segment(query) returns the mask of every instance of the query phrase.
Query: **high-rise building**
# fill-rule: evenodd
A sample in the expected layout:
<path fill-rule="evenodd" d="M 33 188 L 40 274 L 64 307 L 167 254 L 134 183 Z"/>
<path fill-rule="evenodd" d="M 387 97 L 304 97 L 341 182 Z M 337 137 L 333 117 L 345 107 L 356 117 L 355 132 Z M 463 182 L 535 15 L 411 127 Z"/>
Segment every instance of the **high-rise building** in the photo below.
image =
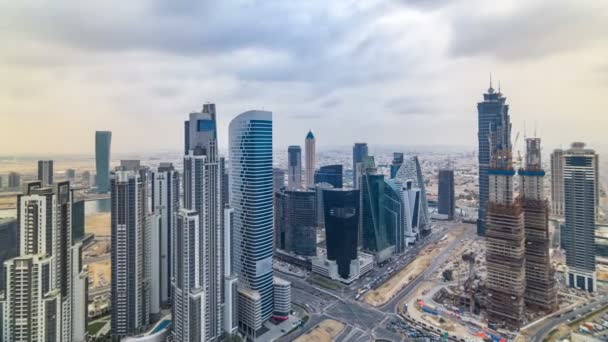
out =
<path fill-rule="evenodd" d="M 153 289 L 152 293 L 158 295 L 158 300 L 160 304 L 164 306 L 169 304 L 171 295 L 171 268 L 172 266 L 170 248 L 171 248 L 171 234 L 174 230 L 175 216 L 179 208 L 179 200 L 180 192 L 179 175 L 171 163 L 161 163 L 157 170 L 152 176 L 152 211 L 160 216 L 160 220 L 158 224 L 159 231 L 157 232 L 158 240 L 153 240 L 158 250 L 157 254 L 152 253 L 153 258 L 155 258 L 152 262 L 158 265 L 158 273 L 152 276 L 159 281 L 152 284 Z"/>
<path fill-rule="evenodd" d="M 277 216 L 276 225 L 276 233 L 275 242 L 277 248 L 300 255 L 307 256 L 312 256 L 316 255 L 316 241 L 317 213 L 316 190 L 287 190 L 279 193 L 275 193 L 276 199 L 276 203 L 275 212 Z"/>
<path fill-rule="evenodd" d="M 483 95 L 485 101 L 477 103 L 478 115 L 478 149 L 479 179 L 479 216 L 477 226 L 478 235 L 482 236 L 485 235 L 485 226 L 486 210 L 489 193 L 489 181 L 488 172 L 492 158 L 492 152 L 496 150 L 496 147 L 492 145 L 492 137 L 498 134 L 503 134 L 503 139 L 505 134 L 510 133 L 510 118 L 508 112 L 509 107 L 506 103 L 506 99 L 500 91 L 496 92 L 490 83 L 489 91 Z"/>
<path fill-rule="evenodd" d="M 361 193 L 361 204 L 362 240 L 361 244 L 363 249 L 375 253 L 379 253 L 390 247 L 384 215 L 385 186 L 384 175 L 378 173 L 375 167 L 366 169 L 360 177 L 361 181 L 360 187 Z"/>
<path fill-rule="evenodd" d="M 358 264 L 357 253 L 358 240 L 359 212 L 360 197 L 359 190 L 328 189 L 323 191 L 327 256 L 328 260 L 336 262 L 338 270 L 338 274 L 344 279 L 350 278 L 351 274 L 351 266 L 353 263 Z"/>
<path fill-rule="evenodd" d="M 355 143 L 353 147 L 353 168 L 352 166 L 353 174 L 353 187 L 358 190 L 358 183 L 357 164 L 362 163 L 368 155 L 368 148 L 367 143 Z"/>
<path fill-rule="evenodd" d="M 237 332 L 238 328 L 238 276 L 234 273 L 232 265 L 232 257 L 233 241 L 232 234 L 233 216 L 234 210 L 225 206 L 224 213 L 224 285 L 224 302 L 223 313 L 224 333 L 233 334 Z"/>
<path fill-rule="evenodd" d="M 71 321 L 72 329 L 72 342 L 85 342 L 87 335 L 88 313 L 88 267 L 83 263 L 82 254 L 83 246 L 82 241 L 77 241 L 72 246 L 70 250 L 71 258 L 71 268 L 72 272 L 71 276 L 72 282 L 72 296 L 71 300 L 72 322 Z"/>
<path fill-rule="evenodd" d="M 148 211 L 148 170 L 130 162 L 124 162 L 112 172 L 110 180 L 111 204 L 111 311 L 112 318 L 111 335 L 115 338 L 120 338 L 138 333 L 149 324 L 150 308 L 150 285 L 151 280 L 150 269 L 150 237 Z"/>
<path fill-rule="evenodd" d="M 226 161 L 225 157 L 220 157 L 221 184 L 222 200 L 221 199 L 222 209 L 229 205 L 230 195 L 230 191 L 229 174 L 228 169 L 226 166 Z"/>
<path fill-rule="evenodd" d="M 81 182 L 86 186 L 90 186 L 91 184 L 91 176 L 90 171 L 83 171 L 81 175 Z"/>
<path fill-rule="evenodd" d="M 205 301 L 206 297 L 204 280 L 205 276 L 204 261 L 205 255 L 203 233 L 199 225 L 200 214 L 195 210 L 180 209 L 176 214 L 176 221 L 172 236 L 171 260 L 173 265 L 171 270 L 172 292 L 172 303 L 173 337 L 176 342 L 205 341 L 209 339 L 206 328 L 205 321 L 206 308 Z"/>
<path fill-rule="evenodd" d="M 76 171 L 73 169 L 67 169 L 65 172 L 66 179 L 71 182 L 74 182 L 76 177 Z"/>
<path fill-rule="evenodd" d="M 20 187 L 21 185 L 21 179 L 20 174 L 19 174 L 15 172 L 10 172 L 8 175 L 8 188 L 12 189 L 16 189 Z"/>
<path fill-rule="evenodd" d="M 222 315 L 223 267 L 223 231 L 222 178 L 224 173 L 218 153 L 216 114 L 216 108 L 214 104 L 204 104 L 201 112 L 191 113 L 185 126 L 189 128 L 185 144 L 189 148 L 184 158 L 184 173 L 183 177 L 184 195 L 184 208 L 197 211 L 199 215 L 199 223 L 204 245 L 205 258 L 199 260 L 204 270 L 203 277 L 205 300 L 204 304 L 205 310 L 204 321 L 206 339 L 212 341 L 219 338 L 223 330 Z"/>
<path fill-rule="evenodd" d="M 335 188 L 331 184 L 324 182 L 315 184 L 316 199 L 317 207 L 317 225 L 320 229 L 325 227 L 324 215 L 324 211 L 323 190 Z"/>
<path fill-rule="evenodd" d="M 393 155 L 393 159 L 390 166 L 390 178 L 395 178 L 397 173 L 397 172 L 404 162 L 404 154 L 400 152 L 394 152 Z"/>
<path fill-rule="evenodd" d="M 233 267 L 239 278 L 240 285 L 244 290 L 239 290 L 239 303 L 247 298 L 249 303 L 255 303 L 255 297 L 261 300 L 261 320 L 269 319 L 273 311 L 273 271 L 272 267 L 273 249 L 273 195 L 272 150 L 272 113 L 267 111 L 248 111 L 237 116 L 229 125 L 230 161 L 231 206 L 234 210 L 233 233 Z M 247 326 L 256 320 L 241 320 L 247 314 L 254 314 L 257 310 L 243 311 L 239 304 L 240 330 L 248 336 L 255 336 L 255 327 Z M 240 295 L 246 292 L 248 296 Z"/>
<path fill-rule="evenodd" d="M 109 191 L 110 173 L 110 164 L 111 142 L 111 131 L 96 131 L 95 137 L 96 165 L 96 178 L 95 182 L 99 193 L 106 193 Z"/>
<path fill-rule="evenodd" d="M 39 160 L 38 163 L 38 180 L 42 182 L 42 186 L 49 186 L 53 184 L 53 160 Z"/>
<path fill-rule="evenodd" d="M 488 297 L 487 310 L 488 320 L 493 323 L 514 328 L 520 327 L 524 317 L 525 269 L 525 241 L 524 214 L 520 198 L 514 196 L 513 179 L 515 172 L 512 166 L 512 159 L 510 135 L 511 127 L 510 122 L 503 122 L 498 130 L 491 133 L 489 142 L 494 148 L 491 152 L 492 159 L 490 167 L 487 171 L 489 188 L 486 219 L 485 223 L 487 279 L 486 284 Z"/>
<path fill-rule="evenodd" d="M 551 208 L 552 214 L 559 217 L 563 217 L 564 213 L 564 177 L 563 170 L 564 166 L 563 161 L 563 157 L 564 151 L 561 149 L 555 149 L 551 155 Z"/>
<path fill-rule="evenodd" d="M 455 209 L 454 176 L 454 169 L 440 169 L 438 176 L 438 213 L 440 214 L 447 215 L 448 219 L 451 220 L 454 218 Z"/>
<path fill-rule="evenodd" d="M 288 149 L 288 189 L 297 189 L 302 188 L 302 163 L 301 150 L 300 146 L 289 146 Z"/>
<path fill-rule="evenodd" d="M 527 138 L 526 143 L 526 160 L 525 167 L 519 170 L 521 189 L 522 205 L 524 212 L 525 240 L 525 271 L 526 281 L 525 302 L 528 307 L 541 309 L 547 312 L 551 312 L 557 309 L 557 291 L 554 273 L 550 258 L 550 237 L 548 225 L 548 219 L 549 207 L 544 195 L 544 171 L 541 164 L 540 138 Z"/>
<path fill-rule="evenodd" d="M 404 251 L 407 246 L 416 242 L 419 237 L 420 214 L 421 208 L 420 204 L 421 200 L 420 189 L 413 187 L 413 181 L 407 181 L 404 183 L 398 179 L 386 179 L 384 204 L 385 220 L 387 228 L 387 236 L 389 243 L 394 245 L 396 254 Z"/>
<path fill-rule="evenodd" d="M 570 149 L 564 151 L 563 159 L 564 167 L 564 210 L 565 224 L 562 231 L 562 244 L 566 250 L 567 282 L 568 286 L 594 292 L 597 285 L 596 272 L 595 220 L 597 213 L 598 169 L 598 156 L 594 150 L 586 148 L 584 143 L 577 142 L 572 144 Z"/>
<path fill-rule="evenodd" d="M 83 199 L 73 200 L 72 211 L 72 240 L 74 243 L 84 238 L 85 232 L 85 200 Z"/>
<path fill-rule="evenodd" d="M 400 166 L 396 169 L 396 173 L 394 178 L 399 180 L 404 184 L 411 180 L 413 189 L 414 188 L 420 189 L 420 211 L 419 230 L 422 235 L 425 235 L 429 233 L 430 225 L 430 221 L 428 211 L 428 204 L 426 196 L 426 192 L 425 181 L 420 164 L 420 162 L 417 156 L 413 156 L 404 159 Z M 393 165 L 399 165 L 398 163 Z"/>
<path fill-rule="evenodd" d="M 309 131 L 305 139 L 305 161 L 306 183 L 306 187 L 309 188 L 313 187 L 315 183 L 314 179 L 314 175 L 316 167 L 316 141 L 312 131 Z"/>
<path fill-rule="evenodd" d="M 279 191 L 285 187 L 285 171 L 281 169 L 277 168 L 273 168 L 273 186 L 274 192 L 278 192 Z"/>
<path fill-rule="evenodd" d="M 4 272 L 4 267 L 2 266 L 6 260 L 19 256 L 19 238 L 18 221 L 14 218 L 5 218 L 0 220 L 0 293 L 4 290 L 5 281 Z"/>
<path fill-rule="evenodd" d="M 331 165 L 319 167 L 321 168 L 315 172 L 314 181 L 315 184 L 322 183 L 326 183 L 330 184 L 335 188 L 342 188 L 343 184 L 343 166 L 339 164 Z"/>

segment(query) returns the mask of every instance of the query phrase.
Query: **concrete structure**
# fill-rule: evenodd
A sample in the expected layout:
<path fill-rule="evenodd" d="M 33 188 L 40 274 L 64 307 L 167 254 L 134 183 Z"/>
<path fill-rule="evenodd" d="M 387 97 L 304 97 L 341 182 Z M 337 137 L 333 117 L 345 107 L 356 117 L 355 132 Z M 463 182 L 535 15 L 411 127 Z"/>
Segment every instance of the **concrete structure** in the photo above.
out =
<path fill-rule="evenodd" d="M 21 178 L 19 173 L 14 172 L 10 172 L 8 175 L 7 187 L 10 189 L 16 189 L 20 187 L 21 185 Z"/>
<path fill-rule="evenodd" d="M 147 169 L 139 167 L 137 161 L 123 161 L 111 175 L 110 181 L 111 201 L 111 301 L 111 313 L 112 317 L 111 334 L 114 338 L 121 338 L 139 333 L 149 324 L 151 291 L 150 256 L 150 236 L 148 213 L 148 182 L 149 174 Z"/>
<path fill-rule="evenodd" d="M 250 339 L 255 339 L 259 334 L 265 320 L 263 317 L 263 299 L 259 292 L 243 287 L 238 287 L 238 317 L 239 331 L 245 336 Z"/>
<path fill-rule="evenodd" d="M 525 302 L 529 308 L 543 310 L 547 312 L 552 312 L 558 308 L 557 291 L 553 268 L 550 258 L 550 238 L 548 222 L 549 207 L 544 195 L 544 170 L 542 169 L 540 139 L 536 138 L 528 138 L 526 142 L 526 160 L 525 167 L 519 170 L 521 189 L 522 205 L 524 213 L 525 237 L 526 241 L 525 254 L 525 271 L 526 279 Z"/>
<path fill-rule="evenodd" d="M 273 277 L 274 295 L 274 312 L 273 316 L 278 319 L 287 319 L 291 311 L 291 284 L 290 282 L 275 276 Z"/>
<path fill-rule="evenodd" d="M 492 87 L 491 81 L 487 93 L 483 94 L 484 101 L 477 104 L 478 114 L 478 148 L 479 178 L 479 206 L 478 235 L 482 236 L 485 235 L 485 226 L 486 210 L 489 193 L 489 180 L 488 171 L 491 165 L 492 153 L 496 150 L 496 146 L 493 146 L 491 137 L 499 134 L 503 134 L 502 138 L 510 138 L 505 136 L 510 130 L 510 120 L 508 111 L 509 107 L 506 103 L 506 99 L 500 91 L 496 92 Z M 507 128 L 503 125 L 509 125 Z"/>
<path fill-rule="evenodd" d="M 19 240 L 18 221 L 13 218 L 2 218 L 0 221 L 0 293 L 4 290 L 5 281 L 4 272 L 4 262 L 19 255 Z"/>
<path fill-rule="evenodd" d="M 315 182 L 314 177 L 316 166 L 316 141 L 312 131 L 309 131 L 305 139 L 305 168 L 306 188 L 310 188 L 314 186 Z"/>
<path fill-rule="evenodd" d="M 272 161 L 272 113 L 267 111 L 248 111 L 237 116 L 229 125 L 230 161 L 231 206 L 234 210 L 233 231 L 233 269 L 239 277 L 239 303 L 243 302 L 245 297 L 250 299 L 249 303 L 260 303 L 244 308 L 239 304 L 239 329 L 248 336 L 255 334 L 258 318 L 258 307 L 261 311 L 259 319 L 263 321 L 269 319 L 273 311 L 273 287 L 272 283 L 273 273 L 273 184 Z M 248 318 L 248 314 L 257 316 Z"/>
<path fill-rule="evenodd" d="M 87 336 L 88 314 L 88 270 L 87 266 L 83 264 L 82 256 L 83 242 L 75 242 L 71 248 L 70 252 L 71 254 L 72 272 L 71 276 L 72 284 L 72 296 L 71 300 L 72 312 L 71 318 L 72 322 L 72 335 L 71 337 L 73 342 L 85 342 Z"/>
<path fill-rule="evenodd" d="M 38 178 L 37 178 L 42 184 L 42 186 L 51 186 L 53 183 L 53 176 L 54 172 L 53 163 L 54 165 L 53 160 L 39 160 L 38 163 Z"/>
<path fill-rule="evenodd" d="M 454 169 L 440 169 L 438 176 L 438 213 L 443 215 L 447 215 L 448 220 L 453 220 L 455 211 Z"/>
<path fill-rule="evenodd" d="M 171 280 L 173 289 L 172 300 L 173 337 L 176 342 L 205 341 L 209 339 L 205 322 L 206 307 L 205 282 L 206 277 L 204 268 L 205 248 L 204 232 L 200 229 L 199 222 L 200 216 L 197 211 L 184 209 L 180 209 L 176 214 L 176 224 L 172 237 L 172 275 Z"/>
<path fill-rule="evenodd" d="M 291 190 L 298 189 L 302 188 L 302 165 L 301 146 L 288 146 L 288 169 L 287 176 L 288 174 L 287 188 Z"/>
<path fill-rule="evenodd" d="M 238 276 L 233 272 L 232 263 L 232 235 L 233 209 L 226 207 L 224 211 L 224 291 L 223 316 L 223 329 L 225 333 L 230 334 L 236 333 L 238 329 Z"/>
<path fill-rule="evenodd" d="M 320 169 L 315 172 L 315 176 L 314 183 L 317 184 L 322 183 L 326 183 L 330 184 L 335 188 L 343 188 L 343 166 L 339 164 L 335 165 L 329 165 L 320 167 Z"/>
<path fill-rule="evenodd" d="M 355 259 L 350 260 L 347 268 L 348 272 L 347 278 L 340 274 L 339 266 L 336 261 L 328 259 L 327 250 L 320 248 L 319 247 L 317 256 L 311 259 L 311 267 L 312 272 L 319 274 L 323 276 L 346 284 L 350 284 L 374 268 L 374 256 L 370 254 L 359 252 Z"/>
<path fill-rule="evenodd" d="M 551 155 L 551 210 L 552 214 L 558 217 L 563 217 L 564 211 L 564 190 L 563 157 L 564 151 L 561 149 L 555 149 Z"/>
<path fill-rule="evenodd" d="M 110 189 L 109 185 L 110 179 L 110 165 L 111 143 L 111 137 L 112 133 L 109 131 L 96 131 L 95 138 L 95 149 L 96 171 L 96 177 L 95 181 L 98 193 L 107 193 Z"/>
<path fill-rule="evenodd" d="M 155 234 L 159 237 L 152 240 L 154 245 L 153 249 L 157 249 L 159 253 L 152 253 L 154 260 L 151 262 L 158 265 L 158 274 L 154 276 L 158 278 L 158 282 L 155 281 L 152 285 L 157 298 L 160 305 L 165 306 L 170 304 L 171 296 L 171 266 L 172 266 L 170 249 L 171 245 L 171 233 L 174 229 L 175 221 L 175 216 L 179 208 L 180 188 L 179 175 L 171 163 L 161 163 L 157 170 L 152 176 L 152 211 L 159 216 L 159 221 L 157 222 L 158 230 Z"/>
<path fill-rule="evenodd" d="M 395 253 L 402 253 L 408 246 L 415 243 L 420 238 L 419 227 L 420 223 L 421 199 L 420 189 L 413 187 L 413 181 L 407 181 L 404 183 L 398 179 L 391 179 L 386 181 L 384 205 L 385 217 L 389 241 L 395 246 Z"/>
<path fill-rule="evenodd" d="M 336 262 L 338 273 L 342 278 L 346 279 L 350 278 L 351 269 L 351 262 L 357 259 L 358 236 L 359 208 L 359 190 L 328 189 L 323 191 L 327 255 L 327 259 Z"/>
<path fill-rule="evenodd" d="M 72 241 L 75 242 L 80 240 L 84 238 L 85 232 L 85 200 L 83 199 L 73 200 L 72 211 Z"/>
<path fill-rule="evenodd" d="M 277 248 L 300 255 L 307 256 L 314 256 L 316 253 L 317 238 L 316 240 L 317 214 L 316 192 L 312 190 L 287 190 L 275 194 L 276 199 L 275 204 L 275 213 L 276 217 L 275 230 L 276 234 L 275 239 L 275 243 Z"/>
<path fill-rule="evenodd" d="M 273 168 L 273 186 L 274 192 L 277 192 L 284 188 L 285 188 L 285 171 L 281 169 L 277 168 Z"/>
<path fill-rule="evenodd" d="M 368 155 L 368 148 L 367 143 L 355 143 L 353 147 L 353 168 L 352 166 L 353 174 L 353 187 L 358 190 L 358 183 L 357 164 L 362 162 Z"/>
<path fill-rule="evenodd" d="M 585 148 L 585 143 L 576 142 L 572 144 L 571 148 L 564 152 L 564 208 L 565 224 L 562 230 L 562 244 L 566 250 L 567 284 L 571 287 L 579 288 L 591 292 L 595 291 L 597 286 L 596 273 L 595 220 L 597 213 L 598 169 L 598 156 L 594 150 Z"/>

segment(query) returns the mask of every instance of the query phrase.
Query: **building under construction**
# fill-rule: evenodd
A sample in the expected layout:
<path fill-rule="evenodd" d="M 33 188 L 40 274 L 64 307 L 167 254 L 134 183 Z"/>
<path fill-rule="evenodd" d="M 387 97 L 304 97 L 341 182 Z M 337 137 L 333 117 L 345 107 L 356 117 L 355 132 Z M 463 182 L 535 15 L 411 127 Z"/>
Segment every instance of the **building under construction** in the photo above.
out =
<path fill-rule="evenodd" d="M 522 206 L 524 211 L 525 241 L 525 267 L 526 279 L 525 302 L 527 307 L 534 310 L 539 310 L 550 312 L 557 308 L 557 291 L 553 268 L 551 264 L 549 251 L 550 243 L 548 224 L 548 218 L 549 206 L 544 196 L 543 185 L 545 173 L 541 165 L 541 151 L 539 138 L 528 138 L 526 142 L 526 159 L 525 166 L 520 169 Z"/>

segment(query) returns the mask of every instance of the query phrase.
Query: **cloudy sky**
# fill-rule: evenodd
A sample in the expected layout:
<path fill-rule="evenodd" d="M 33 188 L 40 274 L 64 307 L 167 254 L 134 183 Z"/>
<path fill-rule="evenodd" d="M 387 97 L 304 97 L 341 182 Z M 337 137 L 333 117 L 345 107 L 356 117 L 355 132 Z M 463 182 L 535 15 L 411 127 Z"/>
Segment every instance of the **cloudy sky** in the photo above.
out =
<path fill-rule="evenodd" d="M 476 104 L 488 86 L 490 72 L 509 100 L 515 133 L 523 130 L 525 120 L 529 136 L 535 126 L 547 149 L 566 144 L 573 140 L 583 140 L 596 145 L 608 144 L 608 1 L 589 0 L 518 1 L 454 0 L 305 0 L 164 0 L 44 1 L 0 1 L 0 154 L 65 153 L 93 153 L 94 130 L 113 130 L 113 151 L 121 152 L 181 149 L 183 121 L 190 111 L 199 110 L 204 102 L 215 102 L 218 106 L 221 144 L 226 145 L 228 123 L 236 114 L 249 109 L 266 109 L 275 112 L 275 148 L 302 143 L 308 129 L 313 130 L 321 147 L 350 145 L 357 140 L 379 145 L 453 145 L 474 147 L 476 139 Z"/>

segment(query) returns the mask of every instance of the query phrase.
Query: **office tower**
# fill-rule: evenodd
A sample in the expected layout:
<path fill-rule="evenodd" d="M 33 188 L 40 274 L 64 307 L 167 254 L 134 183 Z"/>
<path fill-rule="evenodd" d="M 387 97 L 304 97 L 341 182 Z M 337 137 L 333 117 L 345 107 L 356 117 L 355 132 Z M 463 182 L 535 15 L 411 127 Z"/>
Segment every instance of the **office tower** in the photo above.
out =
<path fill-rule="evenodd" d="M 487 275 L 486 286 L 488 295 L 487 314 L 489 322 L 519 329 L 524 317 L 525 267 L 525 242 L 524 215 L 520 198 L 515 198 L 513 190 L 513 177 L 515 173 L 512 166 L 512 160 L 510 134 L 510 124 L 503 122 L 500 130 L 492 133 L 490 143 L 495 149 L 491 152 L 492 161 L 487 171 L 489 188 L 486 221 L 486 253 Z"/>
<path fill-rule="evenodd" d="M 176 214 L 176 223 L 171 236 L 172 242 L 171 254 L 173 266 L 171 270 L 172 274 L 172 299 L 173 337 L 176 342 L 205 341 L 209 339 L 205 323 L 206 306 L 205 283 L 204 285 L 205 273 L 204 261 L 205 253 L 204 232 L 200 229 L 199 222 L 200 215 L 197 211 L 180 208 Z"/>
<path fill-rule="evenodd" d="M 357 257 L 359 214 L 359 207 L 360 195 L 359 190 L 328 189 L 323 191 L 327 256 L 328 260 L 336 262 L 338 270 L 338 274 L 345 279 L 349 279 L 351 272 L 351 267 L 353 263 L 358 263 Z"/>
<path fill-rule="evenodd" d="M 204 245 L 205 258 L 201 259 L 204 271 L 202 280 L 204 285 L 205 299 L 204 305 L 205 311 L 204 319 L 206 340 L 217 340 L 223 332 L 222 313 L 223 269 L 223 223 L 222 188 L 222 175 L 224 171 L 221 167 L 218 152 L 216 114 L 216 108 L 214 104 L 204 104 L 201 112 L 190 113 L 189 118 L 185 125 L 189 128 L 185 143 L 189 149 L 184 157 L 184 173 L 183 177 L 184 197 L 184 208 L 194 210 L 199 213 L 199 223 Z M 239 183 L 229 182 L 236 185 Z"/>
<path fill-rule="evenodd" d="M 236 333 L 238 329 L 238 276 L 234 273 L 232 265 L 232 257 L 233 241 L 232 234 L 233 216 L 234 210 L 225 206 L 224 213 L 224 295 L 223 320 L 224 326 L 223 328 L 225 333 L 232 334 Z"/>
<path fill-rule="evenodd" d="M 72 209 L 72 243 L 78 241 L 84 238 L 85 232 L 85 200 L 83 199 L 73 200 Z M 74 197 L 74 193 L 72 196 Z"/>
<path fill-rule="evenodd" d="M 325 228 L 324 211 L 323 190 L 328 189 L 333 189 L 334 187 L 328 183 L 322 182 L 315 185 L 316 198 L 317 208 L 317 226 L 320 228 Z"/>
<path fill-rule="evenodd" d="M 393 159 L 390 166 L 390 178 L 395 178 L 397 172 L 404 162 L 404 154 L 400 152 L 394 152 L 393 155 Z"/>
<path fill-rule="evenodd" d="M 285 171 L 281 169 L 277 168 L 273 168 L 273 186 L 274 192 L 278 192 L 279 191 L 285 187 Z"/>
<path fill-rule="evenodd" d="M 96 177 L 95 181 L 97 188 L 97 192 L 102 193 L 106 193 L 109 191 L 110 173 L 111 138 L 111 131 L 96 131 L 95 138 Z"/>
<path fill-rule="evenodd" d="M 70 249 L 71 259 L 71 266 L 72 272 L 71 276 L 72 284 L 72 292 L 73 294 L 71 299 L 72 315 L 72 335 L 71 337 L 73 342 L 85 342 L 87 334 L 88 314 L 88 270 L 87 266 L 83 264 L 82 253 L 83 245 L 81 241 L 79 241 L 74 243 Z"/>
<path fill-rule="evenodd" d="M 277 248 L 300 255 L 307 256 L 312 256 L 316 255 L 316 240 L 317 214 L 316 191 L 312 190 L 288 190 L 274 194 L 277 200 L 275 210 L 277 216 L 276 225 L 276 232 L 275 243 Z"/>
<path fill-rule="evenodd" d="M 67 169 L 65 173 L 67 181 L 74 182 L 75 180 L 76 175 L 76 171 L 73 169 Z"/>
<path fill-rule="evenodd" d="M 291 311 L 291 284 L 290 282 L 275 276 L 273 277 L 274 295 L 274 317 L 278 320 L 287 320 L 289 315 Z"/>
<path fill-rule="evenodd" d="M 396 174 L 394 178 L 399 180 L 404 184 L 409 181 L 413 182 L 411 187 L 420 189 L 420 213 L 419 230 L 422 235 L 426 235 L 429 233 L 430 225 L 430 221 L 428 211 L 428 204 L 426 196 L 425 180 L 421 169 L 420 162 L 417 156 L 404 158 L 402 165 L 396 170 Z"/>
<path fill-rule="evenodd" d="M 16 189 L 20 187 L 21 185 L 21 179 L 20 174 L 19 174 L 15 172 L 10 172 L 8 175 L 8 188 L 12 189 Z"/>
<path fill-rule="evenodd" d="M 240 285 L 244 290 L 239 290 L 239 303 L 252 304 L 251 308 L 256 308 L 256 297 L 261 300 L 261 319 L 264 321 L 270 318 L 273 310 L 272 260 L 273 254 L 273 184 L 272 161 L 272 113 L 267 111 L 248 111 L 237 116 L 229 125 L 230 160 L 230 182 L 232 186 L 231 206 L 234 210 L 233 233 L 234 244 L 233 263 L 234 270 L 239 276 Z M 257 320 L 241 320 L 240 329 L 251 338 L 252 331 L 255 336 L 255 327 L 249 326 Z M 239 317 L 243 318 L 248 314 L 239 305 Z M 253 315 L 258 309 L 248 311 Z"/>
<path fill-rule="evenodd" d="M 322 183 L 326 183 L 330 184 L 335 188 L 342 188 L 343 184 L 343 165 L 330 165 L 326 166 L 319 167 L 321 168 L 315 172 L 315 176 L 314 182 L 315 184 Z"/>
<path fill-rule="evenodd" d="M 367 143 L 355 143 L 353 147 L 353 187 L 358 190 L 358 183 L 357 164 L 362 162 L 368 155 L 368 148 Z"/>
<path fill-rule="evenodd" d="M 111 207 L 111 313 L 112 316 L 111 335 L 115 338 L 120 338 L 140 332 L 149 323 L 150 307 L 150 252 L 150 237 L 148 213 L 148 200 L 147 187 L 149 174 L 146 168 L 137 167 L 137 163 L 127 162 L 121 162 L 121 166 L 117 167 L 110 177 Z"/>
<path fill-rule="evenodd" d="M 5 282 L 3 262 L 19 255 L 19 242 L 18 221 L 13 218 L 4 218 L 0 220 L 0 291 L 1 293 L 4 289 Z"/>
<path fill-rule="evenodd" d="M 519 170 L 521 189 L 522 205 L 524 212 L 524 222 L 526 243 L 525 248 L 525 268 L 526 281 L 525 302 L 528 307 L 541 309 L 547 312 L 551 312 L 557 309 L 557 291 L 554 273 L 550 258 L 550 237 L 548 223 L 549 207 L 544 195 L 544 172 L 541 162 L 540 138 L 527 138 L 526 143 L 526 158 L 525 167 Z"/>
<path fill-rule="evenodd" d="M 396 179 L 385 180 L 384 207 L 385 222 L 387 227 L 387 237 L 389 242 L 395 246 L 395 252 L 400 253 L 404 251 L 407 246 L 414 243 L 419 237 L 420 206 L 421 197 L 419 188 L 415 188 L 411 180 L 404 183 L 400 180 Z"/>
<path fill-rule="evenodd" d="M 360 176 L 361 182 L 360 186 L 362 201 L 361 199 L 362 245 L 363 249 L 375 253 L 381 252 L 390 247 L 388 240 L 387 232 L 384 215 L 385 183 L 383 174 L 379 174 L 375 166 L 365 170 Z"/>
<path fill-rule="evenodd" d="M 551 208 L 552 214 L 559 217 L 563 217 L 564 213 L 564 177 L 563 170 L 564 166 L 563 161 L 563 157 L 564 151 L 561 149 L 555 149 L 551 155 Z"/>
<path fill-rule="evenodd" d="M 490 86 L 487 93 L 483 94 L 484 101 L 477 103 L 478 115 L 478 137 L 479 189 L 479 213 L 477 225 L 478 235 L 482 236 L 485 235 L 485 226 L 486 210 L 489 193 L 489 181 L 488 172 L 492 158 L 492 154 L 497 148 L 493 145 L 491 137 L 497 134 L 504 134 L 510 133 L 510 118 L 508 112 L 509 107 L 506 103 L 506 99 L 500 91 L 495 92 L 490 81 Z M 509 138 L 504 136 L 501 138 Z"/>
<path fill-rule="evenodd" d="M 37 179 L 41 181 L 43 187 L 44 186 L 48 186 L 53 184 L 53 160 L 39 160 L 38 163 L 38 177 Z"/>
<path fill-rule="evenodd" d="M 251 339 L 257 337 L 257 332 L 261 329 L 264 322 L 263 317 L 263 299 L 259 292 L 250 289 L 246 287 L 238 286 L 238 314 L 239 328 L 240 332 Z M 274 295 L 272 298 L 274 306 Z"/>
<path fill-rule="evenodd" d="M 597 212 L 598 170 L 598 156 L 594 150 L 586 148 L 584 143 L 574 142 L 569 150 L 564 151 L 563 159 L 564 165 L 564 211 L 565 223 L 562 233 L 562 244 L 566 250 L 567 282 L 568 286 L 594 292 L 596 288 L 595 234 L 595 220 Z"/>
<path fill-rule="evenodd" d="M 307 188 L 313 187 L 315 183 L 314 180 L 314 175 L 316 167 L 316 141 L 312 131 L 309 131 L 305 139 L 305 161 L 306 183 Z"/>
<path fill-rule="evenodd" d="M 153 277 L 158 277 L 158 283 L 153 282 L 153 292 L 158 294 L 159 303 L 164 306 L 169 304 L 171 292 L 171 282 L 170 278 L 172 265 L 170 252 L 171 242 L 171 233 L 174 229 L 175 219 L 175 215 L 179 208 L 179 200 L 180 192 L 179 175 L 171 163 L 161 163 L 152 177 L 152 211 L 159 216 L 158 229 L 158 239 L 152 240 L 158 253 L 151 253 L 154 259 L 153 263 L 158 265 L 158 273 L 153 275 Z"/>
<path fill-rule="evenodd" d="M 448 220 L 453 220 L 455 211 L 455 204 L 454 181 L 454 169 L 440 169 L 438 176 L 438 213 L 440 214 L 447 215 Z"/>
<path fill-rule="evenodd" d="M 288 189 L 298 189 L 302 188 L 302 171 L 301 150 L 300 146 L 289 146 L 288 149 Z"/>
<path fill-rule="evenodd" d="M 89 171 L 83 171 L 81 175 L 81 182 L 86 186 L 90 186 L 91 180 L 91 175 Z"/>
<path fill-rule="evenodd" d="M 220 157 L 221 184 L 222 200 L 221 199 L 222 209 L 229 205 L 230 195 L 230 191 L 229 174 L 228 169 L 226 166 L 226 161 L 225 157 Z"/>

